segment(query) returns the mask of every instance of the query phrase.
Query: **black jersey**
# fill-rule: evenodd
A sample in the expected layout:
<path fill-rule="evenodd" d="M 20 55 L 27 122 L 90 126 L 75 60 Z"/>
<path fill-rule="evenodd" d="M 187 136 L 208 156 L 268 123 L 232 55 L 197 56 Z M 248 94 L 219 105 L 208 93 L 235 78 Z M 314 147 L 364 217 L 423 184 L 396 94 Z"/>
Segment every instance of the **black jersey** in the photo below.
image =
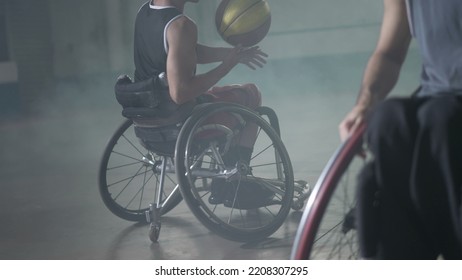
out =
<path fill-rule="evenodd" d="M 174 7 L 162 7 L 151 5 L 149 1 L 140 8 L 135 23 L 134 46 L 135 81 L 142 81 L 166 71 L 167 51 L 168 47 L 166 39 L 166 30 L 168 26 L 173 20 L 182 15 L 180 11 Z"/>

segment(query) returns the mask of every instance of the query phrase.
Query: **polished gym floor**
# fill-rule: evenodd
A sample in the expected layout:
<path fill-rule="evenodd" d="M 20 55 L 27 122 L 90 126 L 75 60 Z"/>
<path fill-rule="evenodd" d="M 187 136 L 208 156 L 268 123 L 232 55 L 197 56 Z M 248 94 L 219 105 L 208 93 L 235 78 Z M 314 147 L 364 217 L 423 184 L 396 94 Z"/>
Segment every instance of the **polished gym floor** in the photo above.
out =
<path fill-rule="evenodd" d="M 69 98 L 57 104 L 50 104 L 35 115 L 26 117 L 18 116 L 1 119 L 0 127 L 0 259 L 50 260 L 61 259 L 79 260 L 84 259 L 132 259 L 139 260 L 162 259 L 288 259 L 302 213 L 292 211 L 283 225 L 275 234 L 259 243 L 243 244 L 226 240 L 208 231 L 189 211 L 184 202 L 164 217 L 159 241 L 153 244 L 148 237 L 148 225 L 129 222 L 114 216 L 104 205 L 99 195 L 97 182 L 99 161 L 107 140 L 122 120 L 119 106 L 116 102 L 96 102 L 80 101 Z M 295 103 L 283 98 L 265 97 L 265 104 L 275 109 L 279 117 L 283 140 L 290 154 L 296 179 L 306 180 L 313 187 L 323 167 L 339 143 L 337 132 L 337 123 L 348 110 L 354 99 L 353 95 L 314 95 L 298 96 Z"/>

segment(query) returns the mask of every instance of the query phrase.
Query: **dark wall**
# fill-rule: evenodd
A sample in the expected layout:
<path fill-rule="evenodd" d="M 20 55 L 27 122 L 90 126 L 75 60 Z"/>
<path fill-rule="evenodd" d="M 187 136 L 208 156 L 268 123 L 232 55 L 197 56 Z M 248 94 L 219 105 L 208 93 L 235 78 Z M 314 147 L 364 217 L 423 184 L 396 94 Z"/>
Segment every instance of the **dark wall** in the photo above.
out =
<path fill-rule="evenodd" d="M 33 108 L 35 105 L 53 94 L 53 49 L 51 39 L 51 32 L 49 8 L 49 4 L 47 0 L 35 1 L 26 0 L 22 1 L 16 1 L 0 0 L 4 7 L 3 12 L 7 17 L 6 34 L 9 48 L 9 59 L 17 64 L 18 72 L 19 95 L 26 111 Z"/>
<path fill-rule="evenodd" d="M 6 7 L 6 2 L 4 1 L 0 1 L 0 62 L 4 61 L 8 61 L 9 57 L 8 50 L 7 42 L 6 25 L 6 11 L 5 13 Z"/>

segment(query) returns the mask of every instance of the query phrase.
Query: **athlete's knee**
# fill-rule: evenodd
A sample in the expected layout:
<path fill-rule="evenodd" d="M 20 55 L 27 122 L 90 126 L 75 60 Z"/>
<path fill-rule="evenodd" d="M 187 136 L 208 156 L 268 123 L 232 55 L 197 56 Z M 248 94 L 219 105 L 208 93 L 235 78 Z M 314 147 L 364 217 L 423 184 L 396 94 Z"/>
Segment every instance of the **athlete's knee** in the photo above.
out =
<path fill-rule="evenodd" d="M 432 98 L 427 101 L 421 108 L 418 112 L 418 117 L 419 125 L 422 129 L 432 131 L 437 131 L 440 133 L 446 130 L 460 130 L 462 127 L 462 105 L 458 102 L 456 97 L 452 96 L 448 96 L 446 97 L 442 97 Z"/>
<path fill-rule="evenodd" d="M 373 142 L 391 134 L 400 129 L 400 127 L 403 123 L 402 119 L 405 114 L 405 109 L 402 100 L 398 99 L 389 99 L 384 101 L 377 105 L 368 120 L 368 129 L 367 133 L 369 141 Z"/>
<path fill-rule="evenodd" d="M 397 117 L 402 114 L 403 106 L 399 99 L 390 99 L 382 102 L 375 107 L 375 109 L 371 115 L 369 122 L 370 126 L 379 127 L 394 125 L 397 121 Z"/>
<path fill-rule="evenodd" d="M 253 109 L 257 108 L 257 107 L 261 106 L 262 102 L 262 98 L 261 93 L 257 86 L 254 84 L 250 83 L 248 84 L 244 84 L 243 87 L 245 89 L 247 96 L 246 100 L 247 100 L 246 104 L 245 105 Z"/>

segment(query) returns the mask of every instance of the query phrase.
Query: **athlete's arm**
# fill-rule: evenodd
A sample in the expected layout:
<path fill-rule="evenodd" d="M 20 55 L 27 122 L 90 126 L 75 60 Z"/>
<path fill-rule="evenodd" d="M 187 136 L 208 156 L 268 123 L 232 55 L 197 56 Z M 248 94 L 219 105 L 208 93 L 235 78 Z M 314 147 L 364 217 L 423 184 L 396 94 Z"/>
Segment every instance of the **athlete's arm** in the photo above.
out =
<path fill-rule="evenodd" d="M 223 61 L 229 54 L 234 48 L 220 47 L 211 47 L 200 44 L 197 44 L 197 63 L 204 64 Z M 254 62 L 253 64 L 256 66 L 261 67 L 267 62 L 265 58 L 269 56 L 257 46 L 251 48 L 247 49 L 249 52 L 249 57 L 251 57 Z M 255 66 L 250 68 L 255 69 Z"/>
<path fill-rule="evenodd" d="M 373 106 L 384 99 L 391 91 L 397 82 L 401 68 L 406 56 L 410 42 L 411 36 L 407 16 L 405 0 L 384 0 L 384 13 L 379 40 L 375 49 L 369 60 L 365 70 L 360 90 L 356 104 L 354 107 L 339 125 L 339 131 L 342 140 L 345 140 L 354 129 L 362 122 Z"/>
<path fill-rule="evenodd" d="M 219 51 L 222 56 L 219 65 L 206 73 L 198 75 L 195 74 L 196 66 L 198 62 L 197 47 L 198 49 L 197 38 L 197 28 L 194 22 L 186 17 L 180 17 L 172 22 L 167 29 L 167 40 L 169 48 L 167 58 L 167 76 L 169 87 L 170 95 L 173 101 L 178 104 L 182 104 L 191 100 L 204 93 L 226 75 L 234 67 L 239 63 L 243 63 L 251 67 L 257 66 L 263 64 L 255 56 L 256 48 L 245 49 L 237 48 L 230 49 L 226 54 Z"/>
<path fill-rule="evenodd" d="M 232 48 L 224 47 L 211 47 L 200 44 L 197 44 L 196 52 L 197 54 L 198 63 L 200 64 L 204 64 L 216 62 L 220 62 L 221 61 L 231 52 Z"/>

